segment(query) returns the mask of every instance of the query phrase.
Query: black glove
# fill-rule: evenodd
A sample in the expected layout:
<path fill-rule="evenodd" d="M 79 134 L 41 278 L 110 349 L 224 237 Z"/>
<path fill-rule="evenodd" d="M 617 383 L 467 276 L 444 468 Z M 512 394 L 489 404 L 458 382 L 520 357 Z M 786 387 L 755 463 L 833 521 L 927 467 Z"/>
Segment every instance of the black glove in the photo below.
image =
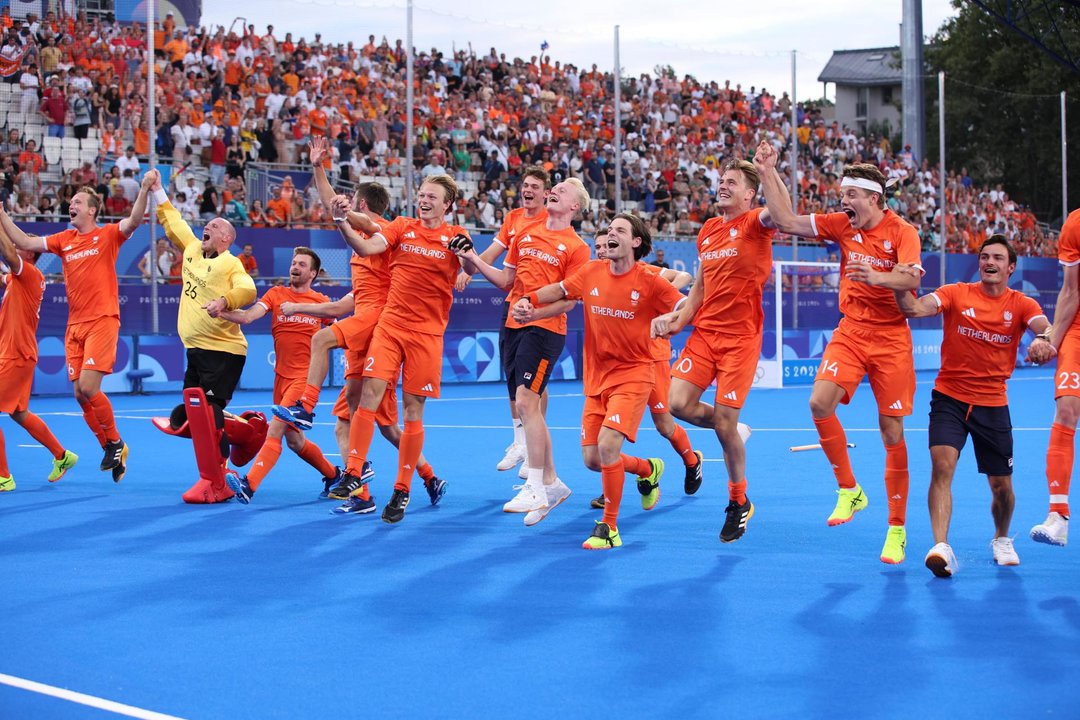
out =
<path fill-rule="evenodd" d="M 474 249 L 474 243 L 467 235 L 461 234 L 456 234 L 449 242 L 448 246 L 453 252 L 463 254 Z"/>

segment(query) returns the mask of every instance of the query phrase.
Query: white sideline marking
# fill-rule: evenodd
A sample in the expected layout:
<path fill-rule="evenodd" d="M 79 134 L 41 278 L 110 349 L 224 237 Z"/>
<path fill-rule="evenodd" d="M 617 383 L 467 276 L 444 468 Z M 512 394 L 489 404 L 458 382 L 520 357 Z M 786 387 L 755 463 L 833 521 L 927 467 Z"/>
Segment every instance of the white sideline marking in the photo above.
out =
<path fill-rule="evenodd" d="M 19 444 L 18 447 L 23 448 L 30 448 L 41 449 L 45 446 L 38 444 Z"/>
<path fill-rule="evenodd" d="M 92 707 L 117 714 L 144 720 L 184 720 L 175 716 L 143 709 L 109 700 L 0 673 L 0 683 L 13 687 Z"/>

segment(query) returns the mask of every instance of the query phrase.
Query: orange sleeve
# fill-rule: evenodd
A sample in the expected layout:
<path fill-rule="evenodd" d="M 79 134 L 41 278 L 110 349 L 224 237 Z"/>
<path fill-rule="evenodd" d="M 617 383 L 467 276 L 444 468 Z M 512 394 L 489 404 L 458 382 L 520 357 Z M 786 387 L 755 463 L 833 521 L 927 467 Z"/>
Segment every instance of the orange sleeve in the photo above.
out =
<path fill-rule="evenodd" d="M 565 293 L 567 299 L 575 300 L 582 298 L 582 290 L 586 281 L 585 277 L 592 265 L 592 260 L 569 275 L 560 283 Z M 604 261 L 594 261 L 598 263 Z"/>
<path fill-rule="evenodd" d="M 1076 210 L 1069 215 L 1061 230 L 1058 249 L 1058 258 L 1061 265 L 1071 266 L 1080 263 L 1080 210 Z"/>

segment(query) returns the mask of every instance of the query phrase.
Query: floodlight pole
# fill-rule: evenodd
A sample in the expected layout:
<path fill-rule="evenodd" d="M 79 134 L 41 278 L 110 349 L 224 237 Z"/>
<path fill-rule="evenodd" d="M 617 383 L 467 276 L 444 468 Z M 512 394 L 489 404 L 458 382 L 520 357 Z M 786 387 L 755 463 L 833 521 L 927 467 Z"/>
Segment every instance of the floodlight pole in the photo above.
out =
<path fill-rule="evenodd" d="M 414 86 L 413 35 L 413 0 L 407 0 L 406 7 L 407 12 L 406 23 L 407 85 L 406 92 L 406 156 L 405 171 L 406 203 L 403 215 L 410 218 L 413 214 L 414 198 Z M 453 204 L 456 208 L 456 197 Z"/>
<path fill-rule="evenodd" d="M 1062 91 L 1060 95 L 1061 129 L 1061 154 L 1062 202 L 1062 223 L 1069 215 L 1068 205 L 1067 157 L 1066 114 L 1066 91 Z"/>
<path fill-rule="evenodd" d="M 622 199 L 622 154 L 621 147 L 622 143 L 621 122 L 621 85 L 619 25 L 615 25 L 614 30 L 614 138 L 615 160 L 615 213 L 620 212 Z"/>
<path fill-rule="evenodd" d="M 938 72 L 939 131 L 939 158 L 940 170 L 939 175 L 940 195 L 939 199 L 940 207 L 940 230 L 941 234 L 939 245 L 940 267 L 940 285 L 946 285 L 946 180 L 947 176 L 945 162 L 946 155 L 945 140 L 945 72 Z"/>
<path fill-rule="evenodd" d="M 146 117 L 149 145 L 148 172 L 156 169 L 156 107 L 155 44 L 154 22 L 156 0 L 149 0 L 147 4 L 147 23 L 146 30 L 148 47 L 147 70 L 147 101 L 148 113 Z M 156 202 L 151 199 L 149 206 L 149 239 L 150 275 L 151 328 L 154 334 L 159 333 L 158 281 L 158 259 L 155 252 Z"/>

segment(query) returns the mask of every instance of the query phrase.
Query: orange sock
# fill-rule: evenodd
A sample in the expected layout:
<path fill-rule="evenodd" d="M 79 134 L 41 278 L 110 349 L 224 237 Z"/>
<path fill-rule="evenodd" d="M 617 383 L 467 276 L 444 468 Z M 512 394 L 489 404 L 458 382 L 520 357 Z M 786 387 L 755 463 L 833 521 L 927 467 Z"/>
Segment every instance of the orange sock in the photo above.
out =
<path fill-rule="evenodd" d="M 729 481 L 728 485 L 729 493 L 729 499 L 736 502 L 737 504 L 742 505 L 746 503 L 746 496 L 747 480 L 744 478 L 743 480 L 736 483 Z"/>
<path fill-rule="evenodd" d="M 1074 443 L 1075 429 L 1055 422 L 1051 428 L 1049 446 L 1047 453 L 1046 473 L 1051 512 L 1057 512 L 1067 518 L 1069 514 L 1068 498 L 1071 474 L 1074 460 Z"/>
<path fill-rule="evenodd" d="M 357 477 L 361 477 L 363 465 L 369 451 L 375 427 L 375 415 L 374 411 L 358 407 L 351 420 L 349 438 L 349 453 L 346 459 L 346 471 Z"/>
<path fill-rule="evenodd" d="M 4 436 L 2 430 L 0 430 L 0 477 L 6 478 L 10 476 L 10 470 L 7 463 Z"/>
<path fill-rule="evenodd" d="M 399 448 L 399 466 L 395 489 L 409 491 L 411 487 L 411 479 L 423 446 L 424 431 L 422 421 L 418 420 L 412 421 L 405 420 Z"/>
<path fill-rule="evenodd" d="M 631 456 L 624 454 L 620 454 L 620 460 L 625 472 L 634 474 L 640 477 L 648 476 L 652 471 L 652 467 L 648 460 Z"/>
<path fill-rule="evenodd" d="M 360 492 L 356 496 L 364 500 L 372 500 L 371 495 L 368 484 L 364 484 Z"/>
<path fill-rule="evenodd" d="M 106 438 L 101 426 L 97 419 L 93 407 L 89 401 L 81 401 L 80 399 L 79 403 L 82 410 L 84 420 L 87 425 L 95 435 L 101 447 L 104 447 L 106 443 Z"/>
<path fill-rule="evenodd" d="M 426 482 L 432 480 L 436 475 L 431 465 L 425 462 L 420 462 L 417 466 L 417 474 Z"/>
<path fill-rule="evenodd" d="M 89 403 L 93 409 L 94 415 L 102 429 L 105 438 L 107 442 L 117 442 L 120 438 L 115 422 L 113 410 L 111 403 L 105 393 L 99 391 L 96 395 L 89 399 Z"/>
<path fill-rule="evenodd" d="M 819 441 L 826 456 L 832 466 L 839 487 L 849 489 L 854 487 L 856 483 L 851 467 L 847 447 L 846 435 L 838 418 L 833 414 L 826 418 L 812 418 L 819 435 Z"/>
<path fill-rule="evenodd" d="M 602 521 L 608 525 L 613 530 L 617 528 L 617 519 L 623 493 L 623 489 L 627 470 L 622 459 L 613 464 L 601 466 L 601 478 L 605 503 Z"/>
<path fill-rule="evenodd" d="M 310 413 L 313 412 L 318 402 L 320 391 L 319 387 L 308 384 L 305 387 L 300 397 L 299 401 L 306 411 Z"/>
<path fill-rule="evenodd" d="M 885 484 L 888 497 L 889 516 L 888 524 L 892 526 L 904 526 L 906 519 L 906 510 L 909 485 L 908 458 L 906 444 L 902 438 L 899 443 L 892 445 L 886 445 Z"/>
<path fill-rule="evenodd" d="M 297 454 L 302 459 L 318 471 L 325 478 L 332 478 L 336 476 L 336 471 L 333 465 L 329 463 L 319 446 L 309 440 L 305 440 L 305 443 Z"/>
<path fill-rule="evenodd" d="M 698 464 L 699 460 L 694 452 L 687 434 L 684 428 L 676 423 L 674 433 L 668 439 L 672 447 L 681 457 L 686 467 L 692 467 Z"/>
<path fill-rule="evenodd" d="M 55 437 L 46 424 L 40 417 L 28 411 L 25 417 L 21 423 L 22 427 L 36 440 L 44 446 L 52 454 L 55 459 L 59 459 L 63 457 L 64 453 L 64 449 Z"/>
<path fill-rule="evenodd" d="M 280 457 L 282 450 L 282 438 L 267 437 L 257 455 L 247 476 L 249 484 L 253 490 L 257 489 L 262 481 L 275 465 Z"/>

